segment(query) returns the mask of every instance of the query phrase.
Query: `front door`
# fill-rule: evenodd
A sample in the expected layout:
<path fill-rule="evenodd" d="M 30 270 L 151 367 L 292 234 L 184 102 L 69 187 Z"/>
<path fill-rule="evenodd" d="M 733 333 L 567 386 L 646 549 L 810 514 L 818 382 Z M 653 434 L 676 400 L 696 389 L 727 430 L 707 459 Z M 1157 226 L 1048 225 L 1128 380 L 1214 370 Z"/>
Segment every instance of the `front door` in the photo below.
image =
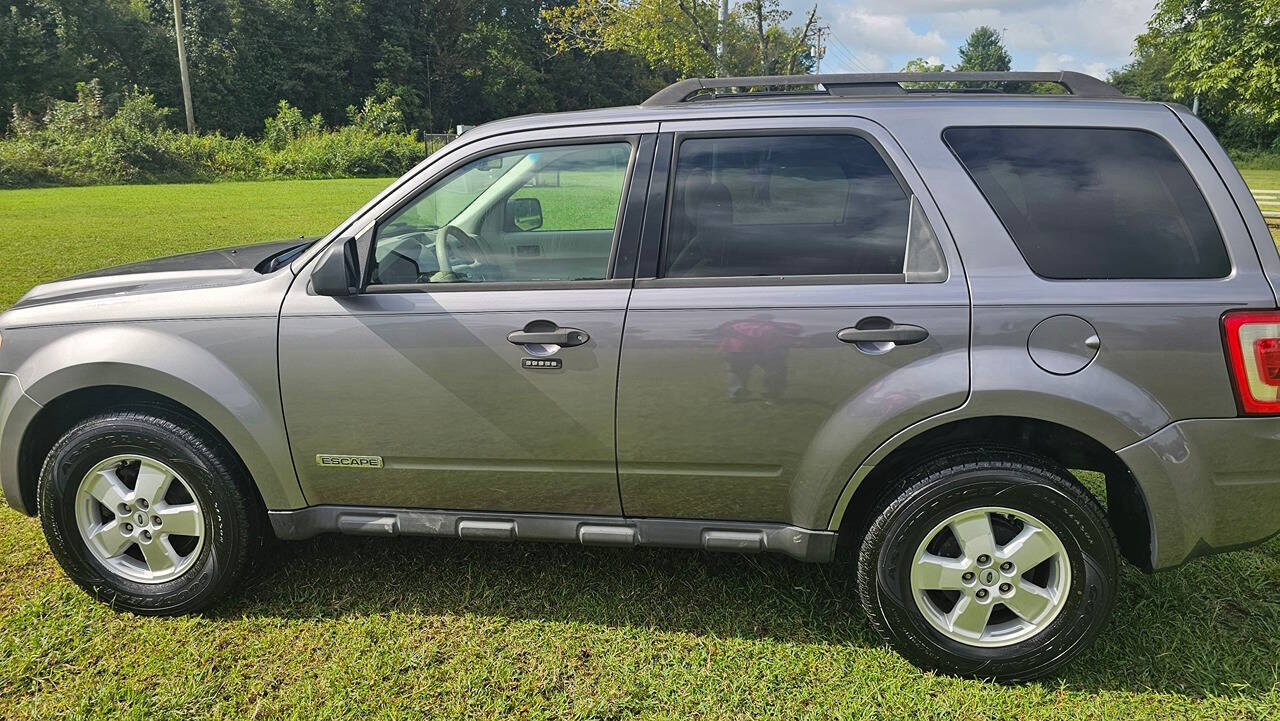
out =
<path fill-rule="evenodd" d="M 671 163 L 665 212 L 649 215 L 640 270 L 629 308 L 619 374 L 618 459 L 624 510 L 628 516 L 709 518 L 783 522 L 825 529 L 843 485 L 877 443 L 913 423 L 962 404 L 968 392 L 969 303 L 960 262 L 931 201 L 899 150 L 878 126 L 852 117 L 809 120 L 766 119 L 663 123 L 657 168 Z"/>
<path fill-rule="evenodd" d="M 281 388 L 295 463 L 308 503 L 476 510 L 619 514 L 613 424 L 618 352 L 631 277 L 613 278 L 628 178 L 642 141 L 652 154 L 652 136 L 598 134 L 577 140 L 510 145 L 468 155 L 435 176 L 422 191 L 384 209 L 362 237 L 368 286 L 350 298 L 321 297 L 310 292 L 305 269 L 284 302 L 280 331 Z"/>

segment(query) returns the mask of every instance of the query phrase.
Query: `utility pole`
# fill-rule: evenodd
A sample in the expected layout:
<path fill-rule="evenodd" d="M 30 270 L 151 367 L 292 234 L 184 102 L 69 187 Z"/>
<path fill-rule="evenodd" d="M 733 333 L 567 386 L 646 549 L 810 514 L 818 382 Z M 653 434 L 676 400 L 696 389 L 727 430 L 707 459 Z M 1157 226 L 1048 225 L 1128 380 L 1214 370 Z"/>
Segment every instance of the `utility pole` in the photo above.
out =
<path fill-rule="evenodd" d="M 183 28 L 181 5 L 181 0 L 172 0 L 179 65 L 187 130 L 188 134 L 195 134 L 196 130 L 195 126 L 191 92 Z"/>
<path fill-rule="evenodd" d="M 725 75 L 724 62 L 725 45 L 724 40 L 728 20 L 729 4 L 729 0 L 721 0 L 718 18 L 718 31 L 719 37 L 717 47 L 717 73 L 720 77 Z"/>
<path fill-rule="evenodd" d="M 821 61 L 825 54 L 825 46 L 823 42 L 824 33 L 828 32 L 829 28 L 820 25 L 815 31 L 814 57 L 815 59 L 815 74 L 821 74 Z"/>

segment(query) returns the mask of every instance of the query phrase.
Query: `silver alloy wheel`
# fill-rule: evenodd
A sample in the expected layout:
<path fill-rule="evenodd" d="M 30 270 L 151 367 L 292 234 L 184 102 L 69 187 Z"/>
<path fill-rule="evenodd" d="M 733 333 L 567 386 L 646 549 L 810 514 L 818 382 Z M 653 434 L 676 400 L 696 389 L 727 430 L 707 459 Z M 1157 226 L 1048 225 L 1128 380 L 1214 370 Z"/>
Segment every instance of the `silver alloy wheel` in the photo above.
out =
<path fill-rule="evenodd" d="M 78 529 L 92 555 L 111 571 L 131 581 L 150 584 L 171 581 L 189 570 L 198 557 L 204 542 L 204 518 L 195 494 L 189 485 L 167 465 L 157 460 L 136 454 L 112 456 L 95 465 L 80 482 L 75 498 L 75 515 Z"/>
<path fill-rule="evenodd" d="M 1023 641 L 1044 630 L 1057 616 L 1066 603 L 1071 579 L 1070 563 L 1063 543 L 1046 525 L 1027 513 L 999 507 L 985 507 L 957 513 L 933 528 L 915 553 L 911 574 L 911 588 L 918 607 L 930 625 L 950 639 L 976 647 L 1003 647 Z M 1004 545 L 998 543 L 992 525 L 993 517 L 1013 535 Z M 928 551 L 931 546 L 940 551 L 939 544 L 959 551 L 956 556 L 938 554 Z M 953 546 L 944 533 L 954 538 Z M 1008 611 L 996 611 L 1001 606 Z"/>

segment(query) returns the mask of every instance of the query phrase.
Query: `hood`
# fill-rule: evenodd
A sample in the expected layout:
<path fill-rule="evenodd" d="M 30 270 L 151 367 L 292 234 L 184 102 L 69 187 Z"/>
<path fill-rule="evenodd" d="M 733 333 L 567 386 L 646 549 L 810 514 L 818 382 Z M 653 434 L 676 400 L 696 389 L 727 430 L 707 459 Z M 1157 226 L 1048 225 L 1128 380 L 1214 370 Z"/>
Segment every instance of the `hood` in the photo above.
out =
<path fill-rule="evenodd" d="M 36 286 L 13 306 L 13 310 L 69 301 L 114 298 L 149 293 L 219 287 L 245 283 L 264 277 L 258 268 L 263 262 L 293 248 L 299 248 L 315 240 L 311 238 L 296 238 L 290 240 L 240 246 L 216 250 L 191 253 L 126 264 L 81 274 Z"/>
<path fill-rule="evenodd" d="M 317 238 L 297 238 L 288 240 L 245 245 L 215 250 L 196 252 L 131 263 L 107 268 L 72 276 L 65 280 L 74 280 L 114 276 L 179 271 L 253 269 L 263 261 L 285 250 L 311 242 Z"/>

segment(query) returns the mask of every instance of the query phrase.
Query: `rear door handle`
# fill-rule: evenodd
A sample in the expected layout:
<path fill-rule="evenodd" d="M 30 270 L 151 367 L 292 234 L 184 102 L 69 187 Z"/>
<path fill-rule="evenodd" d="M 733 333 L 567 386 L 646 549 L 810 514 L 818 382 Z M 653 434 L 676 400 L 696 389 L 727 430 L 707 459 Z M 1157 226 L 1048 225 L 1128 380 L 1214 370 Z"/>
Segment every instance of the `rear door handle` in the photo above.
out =
<path fill-rule="evenodd" d="M 863 343 L 890 342 L 896 345 L 908 345 L 922 342 L 929 337 L 928 331 L 922 327 L 906 324 L 892 324 L 887 327 L 881 328 L 863 328 L 851 327 L 840 330 L 837 334 L 838 340 L 848 343 Z"/>
<path fill-rule="evenodd" d="M 555 345 L 563 347 L 572 347 L 582 345 L 588 342 L 590 338 L 586 332 L 575 328 L 562 328 L 553 323 L 546 321 L 533 321 L 525 326 L 523 330 L 513 331 L 507 335 L 507 339 L 510 343 L 518 345 Z"/>

